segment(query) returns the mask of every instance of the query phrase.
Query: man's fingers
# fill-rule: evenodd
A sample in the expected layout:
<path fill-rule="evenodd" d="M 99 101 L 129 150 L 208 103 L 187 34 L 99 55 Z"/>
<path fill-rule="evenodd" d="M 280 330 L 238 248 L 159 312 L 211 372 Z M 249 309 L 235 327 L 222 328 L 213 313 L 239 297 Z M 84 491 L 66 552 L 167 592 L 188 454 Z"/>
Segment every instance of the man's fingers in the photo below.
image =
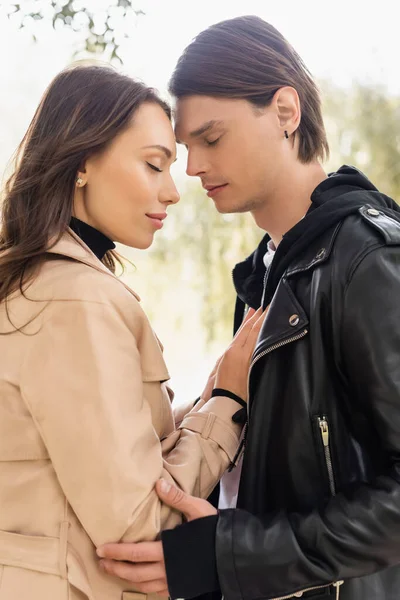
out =
<path fill-rule="evenodd" d="M 134 584 L 135 586 L 135 590 L 147 594 L 156 594 L 161 595 L 166 591 L 167 583 L 165 571 L 161 577 L 157 579 L 151 579 L 147 581 L 143 581 L 138 574 L 137 566 L 115 561 L 105 559 L 100 561 L 100 566 L 107 574 L 115 576 Z M 168 590 L 164 596 L 169 596 Z"/>
<path fill-rule="evenodd" d="M 115 575 L 121 578 L 132 582 L 136 584 L 147 583 L 157 581 L 161 581 L 164 583 L 158 588 L 162 590 L 165 586 L 165 576 L 166 576 L 164 564 L 160 562 L 154 563 L 134 564 L 106 559 L 100 561 L 101 568 L 105 570 L 107 573 Z"/>
<path fill-rule="evenodd" d="M 169 597 L 170 593 L 169 595 L 169 590 L 167 589 L 165 589 L 159 592 L 155 592 L 157 596 L 164 597 Z"/>
<path fill-rule="evenodd" d="M 165 579 L 160 579 L 162 580 L 158 580 L 141 584 L 138 584 L 137 589 L 141 592 L 147 594 L 156 594 L 162 596 L 169 597 L 169 592 L 165 590 L 167 583 Z"/>
<path fill-rule="evenodd" d="M 156 490 L 161 500 L 166 504 L 185 514 L 189 518 L 195 510 L 193 500 L 198 500 L 188 496 L 180 489 L 169 483 L 166 480 L 162 479 L 156 482 Z"/>
<path fill-rule="evenodd" d="M 164 503 L 184 514 L 189 521 L 206 516 L 209 516 L 217 513 L 216 509 L 206 501 L 189 495 L 184 492 L 180 489 L 169 483 L 164 479 L 160 479 L 156 484 L 156 490 L 159 497 Z"/>
<path fill-rule="evenodd" d="M 140 562 L 154 562 L 163 561 L 163 551 L 161 542 L 142 542 L 140 543 L 111 543 L 103 545 L 97 549 L 97 554 L 102 558 L 106 558 L 119 561 Z"/>

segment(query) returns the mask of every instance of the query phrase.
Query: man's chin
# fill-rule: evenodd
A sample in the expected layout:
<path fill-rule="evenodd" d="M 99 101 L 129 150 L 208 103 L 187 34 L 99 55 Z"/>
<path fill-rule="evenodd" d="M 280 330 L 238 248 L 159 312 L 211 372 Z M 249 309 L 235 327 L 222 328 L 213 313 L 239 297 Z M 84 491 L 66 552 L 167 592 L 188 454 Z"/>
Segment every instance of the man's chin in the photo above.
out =
<path fill-rule="evenodd" d="M 225 200 L 220 202 L 218 200 L 214 200 L 215 207 L 217 211 L 221 214 L 239 214 L 249 212 L 253 209 L 247 205 L 248 203 L 237 201 L 229 201 Z"/>

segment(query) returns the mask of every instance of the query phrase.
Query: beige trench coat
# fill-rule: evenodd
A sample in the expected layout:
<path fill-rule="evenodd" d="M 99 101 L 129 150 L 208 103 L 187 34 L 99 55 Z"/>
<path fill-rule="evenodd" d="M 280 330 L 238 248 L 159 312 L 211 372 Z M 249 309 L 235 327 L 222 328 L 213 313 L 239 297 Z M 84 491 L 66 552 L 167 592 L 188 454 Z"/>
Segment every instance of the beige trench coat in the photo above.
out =
<path fill-rule="evenodd" d="M 217 398 L 195 407 L 176 429 L 166 381 L 169 377 L 158 341 L 140 305 L 136 294 L 110 273 L 79 238 L 69 230 L 50 252 L 48 260 L 26 292 L 27 300 L 18 291 L 8 302 L 8 314 L 14 326 L 21 329 L 8 335 L 0 335 L 0 600 L 145 600 L 146 595 L 135 592 L 131 584 L 104 574 L 99 569 L 94 548 L 106 542 L 154 540 L 162 529 L 173 527 L 180 522 L 180 515 L 160 503 L 154 491 L 155 482 L 161 477 L 174 481 L 191 494 L 207 497 L 233 457 L 237 448 L 241 428 L 230 420 L 238 405 L 228 398 Z M 3 302 L 0 306 L 0 333 L 13 332 Z"/>

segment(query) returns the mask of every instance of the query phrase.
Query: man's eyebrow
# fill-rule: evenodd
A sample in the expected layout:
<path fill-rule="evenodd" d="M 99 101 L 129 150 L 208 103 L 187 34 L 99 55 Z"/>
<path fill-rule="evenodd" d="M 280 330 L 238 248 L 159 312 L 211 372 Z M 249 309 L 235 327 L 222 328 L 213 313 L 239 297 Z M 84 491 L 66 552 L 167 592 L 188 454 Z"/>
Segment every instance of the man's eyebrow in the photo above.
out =
<path fill-rule="evenodd" d="M 197 137 L 203 134 L 209 130 L 216 125 L 218 125 L 222 124 L 222 120 L 210 120 L 197 129 L 193 131 L 188 135 L 191 137 Z"/>
<path fill-rule="evenodd" d="M 152 148 L 153 149 L 157 149 L 163 152 L 167 157 L 169 160 L 172 156 L 172 153 L 170 149 L 162 145 L 156 145 L 150 145 L 142 147 L 142 149 L 148 149 Z"/>

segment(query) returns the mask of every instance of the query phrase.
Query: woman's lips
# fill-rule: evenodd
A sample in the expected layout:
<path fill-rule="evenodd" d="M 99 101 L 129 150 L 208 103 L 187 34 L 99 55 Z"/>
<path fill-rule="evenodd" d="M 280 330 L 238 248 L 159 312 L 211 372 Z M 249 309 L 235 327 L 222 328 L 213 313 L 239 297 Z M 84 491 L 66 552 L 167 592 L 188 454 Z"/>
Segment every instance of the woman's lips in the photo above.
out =
<path fill-rule="evenodd" d="M 160 230 L 163 226 L 163 222 L 167 216 L 167 214 L 165 213 L 161 213 L 157 214 L 146 214 L 146 215 L 150 220 L 155 228 Z"/>

